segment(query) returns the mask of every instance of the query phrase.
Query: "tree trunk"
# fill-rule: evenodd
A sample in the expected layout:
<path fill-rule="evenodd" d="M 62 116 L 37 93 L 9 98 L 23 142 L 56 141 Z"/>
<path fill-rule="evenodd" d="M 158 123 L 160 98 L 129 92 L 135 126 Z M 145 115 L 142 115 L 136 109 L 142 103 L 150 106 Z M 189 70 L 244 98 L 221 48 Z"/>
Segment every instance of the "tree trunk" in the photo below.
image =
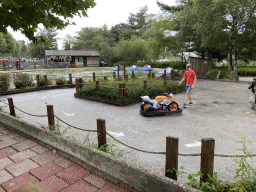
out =
<path fill-rule="evenodd" d="M 228 68 L 231 73 L 231 70 L 233 70 L 232 55 L 232 48 L 230 48 L 228 52 Z"/>

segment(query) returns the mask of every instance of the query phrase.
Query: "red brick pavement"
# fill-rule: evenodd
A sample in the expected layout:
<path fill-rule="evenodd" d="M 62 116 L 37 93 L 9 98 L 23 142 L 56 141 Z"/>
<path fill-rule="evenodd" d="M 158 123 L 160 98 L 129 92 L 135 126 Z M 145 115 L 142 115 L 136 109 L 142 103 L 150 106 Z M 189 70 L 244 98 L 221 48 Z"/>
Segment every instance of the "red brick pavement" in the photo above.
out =
<path fill-rule="evenodd" d="M 24 135 L 12 131 L 0 125 L 0 192 L 11 192 L 28 185 L 31 183 L 36 182 L 44 188 L 52 192 L 56 192 L 60 191 L 67 192 L 97 192 L 102 191 L 117 192 L 127 192 L 126 190 L 105 180 L 105 179 L 94 174 L 77 164 L 53 152 L 46 147 L 41 145 L 35 141 L 33 141 Z"/>

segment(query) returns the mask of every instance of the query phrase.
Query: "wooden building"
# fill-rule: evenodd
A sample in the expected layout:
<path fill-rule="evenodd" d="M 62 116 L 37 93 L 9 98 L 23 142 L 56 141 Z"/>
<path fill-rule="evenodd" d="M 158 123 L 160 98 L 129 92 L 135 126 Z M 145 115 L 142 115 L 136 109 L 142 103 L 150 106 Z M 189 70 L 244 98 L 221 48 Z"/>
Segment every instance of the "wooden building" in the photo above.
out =
<path fill-rule="evenodd" d="M 198 76 L 204 76 L 207 71 L 212 69 L 212 60 L 210 59 L 206 59 L 194 57 L 189 57 L 188 62 L 189 63 L 192 65 L 192 68 Z"/>
<path fill-rule="evenodd" d="M 64 58 L 65 62 L 69 57 L 70 67 L 78 68 L 87 67 L 98 67 L 100 66 L 99 59 L 99 53 L 96 51 L 90 50 L 92 51 L 74 50 L 45 50 L 45 55 L 47 59 L 47 63 L 51 61 L 53 57 L 58 58 L 59 58 L 61 62 Z"/>

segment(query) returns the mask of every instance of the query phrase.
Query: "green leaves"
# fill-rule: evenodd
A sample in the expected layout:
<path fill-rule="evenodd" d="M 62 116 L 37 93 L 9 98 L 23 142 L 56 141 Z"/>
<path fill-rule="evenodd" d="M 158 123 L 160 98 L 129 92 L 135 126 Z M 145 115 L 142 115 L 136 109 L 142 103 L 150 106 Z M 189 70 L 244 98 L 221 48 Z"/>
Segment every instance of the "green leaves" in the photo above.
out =
<path fill-rule="evenodd" d="M 71 18 L 75 15 L 81 15 L 80 12 L 81 12 L 83 16 L 86 16 L 86 10 L 93 7 L 97 4 L 92 0 L 71 0 L 67 1 L 47 0 L 33 0 L 29 1 L 25 0 L 20 0 L 18 4 L 16 0 L 3 0 L 1 4 L 0 11 L 0 32 L 6 32 L 6 29 L 9 25 L 14 31 L 21 30 L 23 34 L 27 36 L 30 40 L 37 41 L 38 39 L 34 34 L 35 30 L 38 26 L 39 23 L 43 24 L 45 28 L 51 28 L 55 27 L 58 29 L 62 29 L 70 23 L 66 19 Z M 59 16 L 63 16 L 65 19 L 63 19 Z"/>

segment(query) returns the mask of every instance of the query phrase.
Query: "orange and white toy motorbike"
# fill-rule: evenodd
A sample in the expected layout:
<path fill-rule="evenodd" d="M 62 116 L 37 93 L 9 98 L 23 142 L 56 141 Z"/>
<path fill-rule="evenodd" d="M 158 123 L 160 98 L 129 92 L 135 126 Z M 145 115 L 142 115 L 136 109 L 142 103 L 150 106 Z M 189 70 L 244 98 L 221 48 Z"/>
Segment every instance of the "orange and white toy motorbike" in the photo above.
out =
<path fill-rule="evenodd" d="M 146 116 L 163 115 L 163 114 L 182 113 L 182 109 L 180 109 L 178 103 L 176 103 L 174 98 L 172 94 L 165 93 L 164 96 L 158 96 L 154 99 L 151 99 L 147 96 L 142 96 L 143 103 L 141 104 L 140 111 L 141 114 Z"/>

